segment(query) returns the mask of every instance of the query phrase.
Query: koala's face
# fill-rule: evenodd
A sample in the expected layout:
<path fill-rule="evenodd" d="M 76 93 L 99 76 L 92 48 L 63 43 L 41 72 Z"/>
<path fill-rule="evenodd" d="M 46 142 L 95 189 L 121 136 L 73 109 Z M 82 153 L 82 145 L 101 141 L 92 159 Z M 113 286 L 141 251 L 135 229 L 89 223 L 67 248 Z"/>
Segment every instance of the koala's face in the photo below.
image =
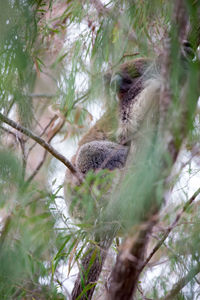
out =
<path fill-rule="evenodd" d="M 111 79 L 110 86 L 112 90 L 117 96 L 120 102 L 128 101 L 133 99 L 141 90 L 142 86 L 143 76 L 145 74 L 145 70 L 147 69 L 150 64 L 150 60 L 145 58 L 139 58 L 141 59 L 136 59 L 128 62 L 121 65 L 112 77 Z"/>

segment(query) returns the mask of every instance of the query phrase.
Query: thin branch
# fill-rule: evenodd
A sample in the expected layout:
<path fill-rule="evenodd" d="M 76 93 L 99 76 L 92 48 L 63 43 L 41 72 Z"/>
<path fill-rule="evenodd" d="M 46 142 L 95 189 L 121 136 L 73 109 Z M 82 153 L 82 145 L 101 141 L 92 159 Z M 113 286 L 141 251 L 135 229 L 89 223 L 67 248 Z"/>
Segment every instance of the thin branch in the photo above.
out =
<path fill-rule="evenodd" d="M 99 0 L 90 0 L 91 4 L 94 6 L 97 11 L 99 15 L 103 15 L 111 13 L 110 12 L 110 10 L 104 6 L 102 2 Z"/>
<path fill-rule="evenodd" d="M 25 135 L 29 137 L 35 141 L 41 146 L 54 156 L 56 158 L 60 161 L 78 178 L 79 182 L 82 182 L 82 179 L 80 175 L 76 169 L 68 159 L 67 159 L 54 148 L 49 144 L 41 138 L 36 135 L 26 128 L 24 127 L 0 113 L 0 120 L 4 122 L 17 130 Z"/>
<path fill-rule="evenodd" d="M 200 187 L 185 204 L 181 211 L 178 213 L 175 219 L 172 223 L 168 228 L 162 239 L 158 242 L 150 254 L 141 267 L 139 271 L 140 273 L 144 268 L 149 262 L 153 256 L 158 250 L 162 245 L 170 233 L 177 224 L 183 214 L 187 209 L 193 202 L 200 193 Z"/>
<path fill-rule="evenodd" d="M 143 300 L 154 300 L 146 297 L 145 296 L 142 290 L 139 286 L 138 284 L 137 288 L 139 292 L 140 293 Z"/>
<path fill-rule="evenodd" d="M 168 294 L 167 296 L 161 298 L 160 300 L 173 300 L 175 297 L 183 288 L 185 286 L 200 272 L 200 264 L 198 264 L 198 265 L 190 270 L 186 276 L 182 278 L 175 284 L 174 285 L 171 290 Z"/>
<path fill-rule="evenodd" d="M 34 98 L 54 98 L 58 96 L 55 94 L 50 94 L 40 93 L 42 94 L 38 93 L 40 94 L 34 93 L 32 93 L 28 95 L 29 97 Z"/>
<path fill-rule="evenodd" d="M 0 126 L 0 129 L 13 136 L 18 143 L 19 143 L 20 139 L 21 139 L 16 132 L 14 132 L 2 126 Z"/>
<path fill-rule="evenodd" d="M 74 108 L 76 104 L 80 102 L 81 100 L 83 100 L 90 94 L 91 90 L 89 89 L 85 94 L 77 98 L 73 103 L 72 109 L 73 108 Z M 84 101 L 81 102 L 82 103 Z"/>
<path fill-rule="evenodd" d="M 45 152 L 44 152 L 42 160 L 41 160 L 33 172 L 29 177 L 27 180 L 27 183 L 30 183 L 37 174 L 43 165 L 46 159 L 48 152 L 46 149 Z"/>
<path fill-rule="evenodd" d="M 40 133 L 39 137 L 42 137 L 52 123 L 57 119 L 57 115 L 54 115 L 53 117 L 45 127 L 44 130 Z M 28 153 L 30 153 L 37 143 L 36 141 L 30 148 L 29 147 Z M 49 140 L 48 143 L 50 142 Z"/>
<path fill-rule="evenodd" d="M 183 258 L 179 255 L 178 255 L 176 250 L 174 249 L 171 248 L 173 247 L 169 247 L 164 241 L 164 245 L 168 251 L 169 250 L 172 253 L 175 258 L 177 258 L 177 262 L 179 263 L 181 267 L 183 266 L 188 273 L 189 271 L 189 270 Z M 197 284 L 200 284 L 200 283 L 196 277 L 194 277 L 194 281 L 195 280 Z M 167 262 L 170 260 L 166 259 L 166 263 Z"/>
<path fill-rule="evenodd" d="M 27 158 L 25 147 L 25 142 L 23 138 L 21 139 L 20 140 L 20 144 L 22 155 L 22 176 L 24 180 L 25 177 L 25 172 L 26 168 Z"/>
<path fill-rule="evenodd" d="M 13 98 L 12 100 L 9 107 L 8 108 L 8 109 L 6 113 L 7 116 L 10 112 L 15 102 L 15 100 Z"/>
<path fill-rule="evenodd" d="M 28 183 L 33 180 L 33 179 L 37 174 L 39 170 L 40 170 L 44 163 L 46 159 L 48 152 L 46 149 L 45 152 L 44 152 L 42 160 L 41 160 L 36 168 L 27 180 Z M 59 127 L 57 129 L 49 139 L 48 142 L 49 144 L 55 136 L 60 130 L 63 126 L 65 122 L 64 120 L 63 120 Z"/>

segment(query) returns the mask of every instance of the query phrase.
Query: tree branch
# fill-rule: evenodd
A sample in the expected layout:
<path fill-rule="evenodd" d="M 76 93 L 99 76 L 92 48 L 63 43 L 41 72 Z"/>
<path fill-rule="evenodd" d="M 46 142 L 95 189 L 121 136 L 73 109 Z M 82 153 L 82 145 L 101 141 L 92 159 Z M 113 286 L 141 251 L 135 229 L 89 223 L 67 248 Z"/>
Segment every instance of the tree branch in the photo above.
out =
<path fill-rule="evenodd" d="M 39 137 L 42 137 L 45 133 L 51 124 L 57 119 L 57 115 L 54 115 L 53 117 L 49 122 L 44 129 L 40 134 Z M 28 150 L 28 155 L 32 150 L 35 146 L 36 146 L 37 142 L 33 143 L 33 144 Z M 49 140 L 48 143 L 50 142 Z"/>
<path fill-rule="evenodd" d="M 42 94 L 36 93 L 32 93 L 28 95 L 29 97 L 34 98 L 51 98 L 49 99 L 54 98 L 58 95 L 54 94 L 48 94 L 42 93 L 44 94 L 40 93 Z"/>
<path fill-rule="evenodd" d="M 109 14 L 109 12 L 110 12 L 108 8 L 106 8 L 100 0 L 90 0 L 90 1 L 97 11 L 99 15 L 102 15 Z"/>
<path fill-rule="evenodd" d="M 106 300 L 113 300 L 132 299 L 132 296 L 136 289 L 138 281 L 139 275 L 140 275 L 139 270 L 144 258 L 145 251 L 149 240 L 149 236 L 151 232 L 154 225 L 156 224 L 157 220 L 154 215 L 146 224 L 141 226 L 142 227 L 136 237 L 135 236 L 131 236 L 126 239 L 122 246 L 122 248 L 117 257 L 117 260 L 113 269 L 110 276 L 109 280 L 107 284 L 108 288 L 107 291 Z"/>
<path fill-rule="evenodd" d="M 187 209 L 193 202 L 200 193 L 200 187 L 185 204 L 181 211 L 178 213 L 175 219 L 172 223 L 168 228 L 162 239 L 158 242 L 148 257 L 142 265 L 139 271 L 141 273 L 144 268 L 149 262 L 153 256 L 158 250 L 162 245 L 170 233 L 177 224 L 183 214 Z"/>
<path fill-rule="evenodd" d="M 32 180 L 37 174 L 40 169 L 43 165 L 46 159 L 48 152 L 46 149 L 45 152 L 44 152 L 42 160 L 41 160 L 33 172 L 27 180 L 27 182 L 33 181 Z M 51 141 L 59 131 L 60 131 L 64 124 L 64 118 L 61 123 L 57 129 L 48 140 L 48 143 L 52 142 Z M 55 120 L 56 115 L 55 117 L 54 115 L 54 117 L 51 121 Z"/>
<path fill-rule="evenodd" d="M 49 144 L 41 138 L 36 135 L 26 128 L 24 127 L 0 113 L 0 120 L 4 122 L 10 126 L 14 128 L 25 135 L 29 137 L 35 141 L 41 146 L 54 156 L 57 159 L 63 163 L 72 173 L 74 175 L 77 177 L 80 183 L 82 182 L 82 180 L 81 176 L 74 166 L 71 163 L 68 159 L 67 159 L 54 148 Z"/>
<path fill-rule="evenodd" d="M 175 299 L 175 297 L 181 290 L 185 286 L 200 272 L 200 264 L 198 264 L 198 265 L 190 270 L 186 276 L 181 279 L 176 283 L 168 294 L 167 296 L 161 298 L 160 300 L 171 300 Z"/>
<path fill-rule="evenodd" d="M 109 249 L 112 243 L 113 239 L 109 234 L 104 234 L 104 237 L 100 237 L 100 242 L 97 242 L 97 244 L 91 244 L 90 242 L 87 248 L 81 261 L 81 267 L 72 292 L 72 300 L 85 300 L 92 299 L 93 294 L 103 266 L 105 260 Z"/>

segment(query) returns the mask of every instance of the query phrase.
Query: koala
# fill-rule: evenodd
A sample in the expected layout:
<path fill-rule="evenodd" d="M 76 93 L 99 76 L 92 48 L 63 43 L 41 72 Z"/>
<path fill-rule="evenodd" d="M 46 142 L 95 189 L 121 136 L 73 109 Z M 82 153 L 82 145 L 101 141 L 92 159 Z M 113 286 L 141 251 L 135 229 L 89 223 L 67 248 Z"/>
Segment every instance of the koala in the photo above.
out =
<path fill-rule="evenodd" d="M 118 120 L 118 110 L 116 107 L 109 106 L 104 114 L 96 123 L 83 137 L 80 141 L 76 153 L 72 158 L 72 162 L 81 176 L 83 178 L 88 177 L 89 171 L 98 174 L 100 170 L 108 170 L 102 175 L 100 175 L 103 183 L 98 184 L 98 191 L 104 190 L 104 194 L 100 198 L 101 203 L 97 203 L 96 199 L 98 195 L 95 196 L 95 202 L 92 198 L 94 193 L 92 192 L 94 183 L 94 190 L 97 191 L 96 186 L 94 181 L 90 182 L 88 188 L 87 181 L 80 186 L 76 177 L 74 176 L 67 169 L 65 184 L 65 199 L 71 215 L 76 220 L 81 220 L 87 217 L 87 222 L 94 223 L 100 209 L 105 206 L 107 193 L 112 189 L 111 185 L 109 183 L 109 176 L 108 172 L 115 172 L 115 177 L 118 178 L 118 170 L 122 169 L 125 165 L 127 156 L 128 156 L 129 147 L 121 144 L 117 142 L 116 135 Z M 93 210 L 91 216 L 87 215 L 87 210 L 89 206 L 93 206 Z M 87 199 L 83 199 L 84 194 L 89 196 L 86 196 Z M 103 180 L 106 175 L 107 180 Z M 108 183 L 104 182 L 108 180 Z"/>
<path fill-rule="evenodd" d="M 128 167 L 138 158 L 138 154 L 147 148 L 151 150 L 151 147 L 146 147 L 148 142 L 153 144 L 153 138 L 157 131 L 159 118 L 159 108 L 160 94 L 162 87 L 162 81 L 160 73 L 159 59 L 155 62 L 146 58 L 139 58 L 125 63 L 119 66 L 115 72 L 110 77 L 110 87 L 114 92 L 117 105 L 117 109 L 114 115 L 118 122 L 117 127 L 114 127 L 115 135 L 110 134 L 111 131 L 106 129 L 107 126 L 102 126 L 104 124 L 111 125 L 108 117 L 100 119 L 79 144 L 79 148 L 74 159 L 75 164 L 82 174 L 86 175 L 89 169 L 96 171 L 106 168 L 113 172 L 118 169 L 122 169 L 122 175 L 126 173 Z M 95 253 L 90 249 L 97 251 L 95 245 L 89 246 L 82 260 L 82 264 L 84 272 L 81 271 L 76 281 L 72 294 L 72 298 L 75 299 L 82 293 L 82 284 L 83 278 L 86 286 L 90 283 L 98 280 L 107 253 L 112 241 L 113 236 L 109 239 L 104 238 L 106 235 L 104 231 L 99 239 L 95 239 L 99 249 L 102 251 L 99 255 L 101 257 L 100 261 L 96 258 L 91 267 L 91 255 L 87 253 Z M 183 57 L 188 54 L 191 56 L 191 52 L 186 43 L 184 48 Z M 91 298 L 93 291 L 92 289 L 86 294 Z M 144 233 L 148 236 L 150 228 Z M 144 255 L 142 250 L 139 259 Z M 83 273 L 87 273 L 87 278 L 85 278 Z M 152 213 L 149 213 L 150 217 L 152 217 Z M 99 122 L 102 127 L 99 128 Z M 119 178 L 122 180 L 123 176 Z"/>
<path fill-rule="evenodd" d="M 152 99 L 156 89 L 158 89 L 158 84 L 152 85 L 153 80 L 152 78 L 148 89 L 144 89 L 149 75 L 152 63 L 149 59 L 141 58 L 123 64 L 111 75 L 107 76 L 107 83 L 114 92 L 116 104 L 114 107 L 110 106 L 104 114 L 80 141 L 76 153 L 72 159 L 72 162 L 84 178 L 90 170 L 97 174 L 99 170 L 106 169 L 110 171 L 121 170 L 125 167 L 126 162 L 129 152 L 130 146 L 130 142 L 139 129 L 140 125 L 151 106 Z M 66 181 L 70 183 L 68 186 L 68 191 L 66 194 L 67 202 L 71 203 L 71 195 L 74 193 L 69 193 L 69 189 L 71 190 L 78 185 L 77 180 L 67 170 Z M 137 100 L 139 96 L 146 98 L 138 101 Z M 149 100 L 149 93 L 152 94 Z"/>
<path fill-rule="evenodd" d="M 137 160 L 137 155 L 147 148 L 147 143 L 153 143 L 153 137 L 157 131 L 159 115 L 159 109 L 160 93 L 162 86 L 162 80 L 160 75 L 159 58 L 156 62 L 147 58 L 138 58 L 124 63 L 117 67 L 114 73 L 107 76 L 107 83 L 114 92 L 116 103 L 115 108 L 109 107 L 105 113 L 79 142 L 78 150 L 72 160 L 74 165 L 84 178 L 91 170 L 96 173 L 100 170 L 105 169 L 112 171 L 119 170 L 124 168 L 130 152 Z M 184 42 L 182 48 L 182 55 L 184 60 L 187 54 L 191 57 L 192 50 L 189 46 L 189 43 Z M 72 175 L 68 173 L 68 181 L 72 183 Z M 75 178 L 73 186 L 78 185 Z"/>
<path fill-rule="evenodd" d="M 144 88 L 146 79 L 145 76 L 148 76 L 147 71 L 151 63 L 150 59 L 137 59 L 124 64 L 123 63 L 110 79 L 110 83 L 111 89 L 115 89 L 116 94 L 118 99 L 117 108 L 113 110 L 109 108 L 104 114 L 81 140 L 79 143 L 78 149 L 72 161 L 84 177 L 89 170 L 97 171 L 100 169 L 108 169 L 111 171 L 124 167 L 128 153 L 129 147 L 128 143 L 131 138 L 131 135 L 138 131 L 139 124 L 143 119 L 148 110 L 151 105 L 151 100 L 149 100 L 149 107 L 145 101 L 131 101 L 136 98 Z M 145 93 L 153 93 L 157 87 L 156 85 Z"/>

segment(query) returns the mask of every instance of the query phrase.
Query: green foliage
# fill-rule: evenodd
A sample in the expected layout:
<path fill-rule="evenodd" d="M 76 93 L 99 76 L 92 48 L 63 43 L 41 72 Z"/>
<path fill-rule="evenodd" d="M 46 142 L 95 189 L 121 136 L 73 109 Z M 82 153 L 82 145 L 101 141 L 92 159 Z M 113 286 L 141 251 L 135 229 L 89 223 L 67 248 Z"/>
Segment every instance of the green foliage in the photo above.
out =
<path fill-rule="evenodd" d="M 0 73 L 1 81 L 0 79 L 1 102 L 0 107 L 6 111 L 11 107 L 13 101 L 18 105 L 20 116 L 24 124 L 29 125 L 32 117 L 32 107 L 31 98 L 27 97 L 34 82 L 33 62 L 31 57 L 32 47 L 37 31 L 37 26 L 35 18 L 35 10 L 33 5 L 33 1 L 7 1 L 3 3 L 0 15 L 1 29 L 2 27 L 0 42 Z"/>
<path fill-rule="evenodd" d="M 0 163 L 1 167 L 0 176 L 0 185 L 1 189 L 0 202 L 0 207 L 3 207 L 16 191 L 21 189 L 22 185 L 22 172 L 19 161 L 16 160 L 12 153 L 5 150 L 1 150 L 3 151 L 0 151 Z"/>
<path fill-rule="evenodd" d="M 84 223 L 87 227 L 89 224 L 89 228 L 91 231 L 91 223 L 93 226 L 96 220 L 99 215 L 99 212 L 106 207 L 107 201 L 108 201 L 107 196 L 111 190 L 113 181 L 115 174 L 113 171 L 112 173 L 107 170 L 100 170 L 96 175 L 91 171 L 89 171 L 82 185 L 73 187 L 70 195 L 71 199 L 71 203 L 70 210 L 71 214 L 76 218 L 80 219 L 82 222 L 82 226 Z"/>
<path fill-rule="evenodd" d="M 141 56 L 156 57 L 163 53 L 163 40 L 168 32 L 171 39 L 171 47 L 169 73 L 169 87 L 173 100 L 169 109 L 168 120 L 168 129 L 175 139 L 177 150 L 182 143 L 183 136 L 187 145 L 187 156 L 193 155 L 199 145 L 199 112 L 196 112 L 196 105 L 199 94 L 199 61 L 184 61 L 180 55 L 179 35 L 177 26 L 174 22 L 173 1 L 156 0 L 146 1 L 137 0 L 133 1 L 111 0 L 104 6 L 103 12 L 91 5 L 91 1 L 70 0 L 66 1 L 20 0 L 1 0 L 0 25 L 0 111 L 40 135 L 44 129 L 38 125 L 41 117 L 46 114 L 49 119 L 48 108 L 54 108 L 58 118 L 67 121 L 62 133 L 65 139 L 70 136 L 78 136 L 89 127 L 92 117 L 90 113 L 91 105 L 96 104 L 101 109 L 107 107 L 114 111 L 116 105 L 110 92 L 103 87 L 105 73 L 116 69 L 120 63 Z M 172 159 L 166 151 L 162 137 L 153 137 L 150 131 L 149 137 L 154 143 L 144 145 L 137 158 L 137 163 L 130 169 L 121 186 L 115 187 L 116 172 L 101 171 L 96 174 L 89 172 L 82 185 L 72 188 L 71 194 L 72 200 L 70 211 L 81 219 L 76 223 L 65 215 L 59 208 L 61 185 L 55 188 L 56 182 L 49 188 L 48 181 L 50 176 L 47 163 L 41 169 L 34 165 L 34 156 L 29 159 L 32 145 L 29 139 L 13 131 L 9 134 L 8 129 L 1 123 L 0 150 L 0 229 L 0 299 L 64 299 L 64 282 L 76 262 L 80 262 L 88 242 L 94 244 L 93 235 L 103 230 L 120 230 L 124 234 L 138 230 L 138 226 L 146 221 L 146 212 L 151 210 L 154 203 L 161 207 L 166 189 L 166 177 L 172 165 Z M 168 238 L 158 251 L 159 257 L 156 262 L 164 266 L 158 277 L 156 274 L 150 285 L 146 283 L 145 278 L 151 270 L 147 265 L 140 280 L 140 284 L 147 297 L 155 299 L 168 293 L 174 282 L 180 279 L 199 264 L 199 211 L 198 203 L 187 210 L 182 219 L 182 224 L 175 227 Z M 185 200 L 177 203 L 170 201 L 166 208 L 171 212 L 165 213 L 162 219 L 162 227 L 168 227 L 176 216 L 183 203 L 189 199 L 188 193 L 181 187 L 185 194 L 178 193 L 177 200 Z M 188 35 L 195 50 L 197 46 L 198 5 L 186 0 L 189 18 L 195 30 Z M 195 277 L 184 290 L 175 297 L 178 299 L 197 299 L 195 291 Z M 41 86 L 47 84 L 50 96 L 33 100 L 32 94 L 41 78 Z M 197 176 L 199 171 L 199 157 L 194 160 L 192 156 L 187 162 L 189 178 Z M 167 188 L 176 189 L 185 171 L 185 166 L 167 181 Z M 69 267 L 62 283 L 60 279 L 60 267 Z M 57 124 L 55 120 L 51 123 L 51 134 L 46 136 L 48 140 L 55 133 Z M 66 5 L 59 14 L 54 14 L 56 4 Z M 35 167 L 37 180 L 26 182 Z M 44 77 L 49 75 L 52 81 L 43 82 Z M 10 136 L 14 137 L 14 143 L 6 143 Z M 96 283 L 83 288 L 83 294 Z M 183 83 L 186 77 L 189 78 L 183 91 Z M 43 153 L 37 150 L 36 155 L 43 157 Z M 157 238 L 162 238 L 164 232 L 160 231 Z M 184 122 L 180 117 L 184 110 L 185 116 Z M 90 262 L 90 267 L 95 259 L 95 253 Z M 145 298 L 138 292 L 138 299 Z M 55 93 L 51 93 L 53 83 Z M 59 48 L 60 41 L 63 47 Z M 110 195 L 111 190 L 115 191 Z"/>
<path fill-rule="evenodd" d="M 60 299 L 59 297 L 55 298 L 55 286 L 49 287 L 45 284 L 41 284 L 42 279 L 46 280 L 51 273 L 51 269 L 45 265 L 53 254 L 57 244 L 54 229 L 55 220 L 49 210 L 49 206 L 47 204 L 47 196 L 45 197 L 39 194 L 35 197 L 37 193 L 33 191 L 26 191 L 26 194 L 20 193 L 20 199 L 15 198 L 15 203 L 11 204 L 11 199 L 7 199 L 6 205 L 8 205 L 8 200 L 13 207 L 9 215 L 5 220 L 5 224 L 2 230 L 1 241 L 1 252 L 0 259 L 1 267 L 0 276 L 1 280 L 0 289 L 1 299 L 19 299 L 23 296 L 25 297 L 29 295 L 33 297 L 37 297 L 37 294 L 51 299 Z M 38 203 L 40 203 L 40 207 L 38 207 Z"/>

